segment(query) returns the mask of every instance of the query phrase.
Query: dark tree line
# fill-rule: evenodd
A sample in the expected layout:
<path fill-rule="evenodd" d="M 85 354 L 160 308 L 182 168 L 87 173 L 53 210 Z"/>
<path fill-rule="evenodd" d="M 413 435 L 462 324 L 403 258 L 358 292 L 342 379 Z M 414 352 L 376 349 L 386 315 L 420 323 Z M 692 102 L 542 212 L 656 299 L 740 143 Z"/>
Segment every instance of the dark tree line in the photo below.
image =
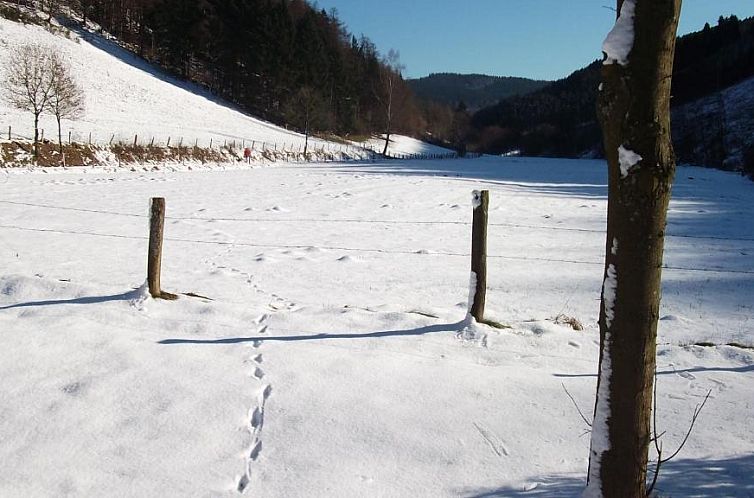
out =
<path fill-rule="evenodd" d="M 385 73 L 395 72 L 368 38 L 352 36 L 338 19 L 336 11 L 319 10 L 304 0 L 67 0 L 68 4 L 84 19 L 98 24 L 137 54 L 181 77 L 191 80 L 248 111 L 274 122 L 321 132 L 333 132 L 341 135 L 385 132 L 386 114 L 383 109 Z M 400 99 L 391 116 L 393 131 L 416 135 L 424 122 L 417 104 L 402 76 L 397 74 L 394 92 Z M 305 88 L 307 106 L 300 105 L 301 90 Z"/>
<path fill-rule="evenodd" d="M 595 111 L 600 77 L 601 62 L 597 61 L 565 78 L 530 94 L 506 99 L 494 106 L 480 110 L 473 117 L 469 140 L 476 148 L 484 152 L 501 153 L 516 149 L 527 155 L 544 155 L 576 157 L 586 153 L 602 155 L 601 137 Z M 673 69 L 673 93 L 671 103 L 673 107 L 719 92 L 727 87 L 754 75 L 754 19 L 740 20 L 734 16 L 720 18 L 716 27 L 705 26 L 701 31 L 678 38 Z M 720 165 L 724 158 L 710 150 L 713 159 L 704 158 L 705 164 Z M 684 149 L 679 142 L 678 151 L 682 160 L 692 161 L 700 158 L 684 157 Z"/>

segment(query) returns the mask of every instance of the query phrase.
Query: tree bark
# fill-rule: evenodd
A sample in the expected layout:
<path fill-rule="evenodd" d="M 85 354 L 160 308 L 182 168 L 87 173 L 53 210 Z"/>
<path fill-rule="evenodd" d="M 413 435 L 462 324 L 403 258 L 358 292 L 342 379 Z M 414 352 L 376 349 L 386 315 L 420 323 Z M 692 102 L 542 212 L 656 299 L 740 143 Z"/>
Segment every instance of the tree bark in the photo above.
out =
<path fill-rule="evenodd" d="M 63 151 L 62 140 L 61 119 L 59 113 L 56 117 L 58 129 L 59 147 L 59 151 L 62 155 Z"/>
<path fill-rule="evenodd" d="M 38 124 L 39 120 L 39 113 L 35 113 L 34 124 L 34 135 L 33 154 L 35 162 L 38 162 L 39 152 L 38 148 L 39 134 Z"/>
<path fill-rule="evenodd" d="M 675 167 L 675 160 L 671 142 L 669 109 L 672 71 L 677 26 L 682 0 L 635 0 L 634 43 L 625 66 L 616 63 L 603 65 L 598 111 L 609 169 L 609 189 L 605 273 L 600 319 L 600 366 L 590 458 L 589 483 L 585 496 L 645 498 L 646 480 L 656 348 L 656 338 L 661 292 L 661 274 L 667 213 Z M 640 155 L 640 161 L 631 167 L 632 161 L 620 160 L 620 147 Z M 608 434 L 600 434 L 602 421 Z M 623 0 L 618 0 L 618 13 L 623 5 Z"/>

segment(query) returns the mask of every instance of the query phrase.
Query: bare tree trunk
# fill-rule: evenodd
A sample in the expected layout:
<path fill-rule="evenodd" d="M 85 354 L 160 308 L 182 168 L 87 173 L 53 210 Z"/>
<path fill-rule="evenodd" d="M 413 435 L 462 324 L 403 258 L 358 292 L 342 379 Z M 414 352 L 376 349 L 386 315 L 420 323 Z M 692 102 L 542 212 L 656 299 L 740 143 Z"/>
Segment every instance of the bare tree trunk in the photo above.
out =
<path fill-rule="evenodd" d="M 62 140 L 61 119 L 60 115 L 56 115 L 57 124 L 58 128 L 59 147 L 59 151 L 62 155 L 63 151 Z"/>
<path fill-rule="evenodd" d="M 304 152 L 304 156 L 306 156 L 308 149 L 309 129 L 308 120 L 306 124 L 305 135 L 305 141 Z"/>
<path fill-rule="evenodd" d="M 388 148 L 390 139 L 390 128 L 388 125 L 388 130 L 387 128 L 385 143 L 383 151 L 383 156 L 386 156 L 388 152 Z"/>
<path fill-rule="evenodd" d="M 35 112 L 34 127 L 34 135 L 33 154 L 35 161 L 38 161 L 39 151 L 38 147 L 39 135 L 38 123 L 39 119 L 39 114 Z"/>
<path fill-rule="evenodd" d="M 585 496 L 594 497 L 645 498 L 646 480 L 656 348 L 656 336 L 661 290 L 661 274 L 667 213 L 675 167 L 675 160 L 671 142 L 669 105 L 676 32 L 682 0 L 618 0 L 618 10 L 622 16 L 635 4 L 633 47 L 626 61 L 603 65 L 598 111 L 609 168 L 609 189 L 605 275 L 600 316 L 600 369 L 590 454 L 589 482 Z"/>

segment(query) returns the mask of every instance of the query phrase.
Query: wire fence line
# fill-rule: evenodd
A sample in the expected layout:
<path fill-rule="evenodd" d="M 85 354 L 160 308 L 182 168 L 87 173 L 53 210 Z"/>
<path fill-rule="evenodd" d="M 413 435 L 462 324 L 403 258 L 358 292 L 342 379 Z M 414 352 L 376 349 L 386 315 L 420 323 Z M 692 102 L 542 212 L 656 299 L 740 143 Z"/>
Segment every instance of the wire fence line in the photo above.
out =
<path fill-rule="evenodd" d="M 252 243 L 240 241 L 217 241 L 197 239 L 167 237 L 163 239 L 168 242 L 199 244 L 203 245 L 245 247 L 271 249 L 298 249 L 302 250 L 314 247 L 326 250 L 336 250 L 354 252 L 399 255 L 459 257 L 469 258 L 471 253 L 464 253 L 445 251 L 390 249 L 369 248 L 312 244 L 274 244 Z M 21 226 L 0 224 L 0 229 L 42 233 L 134 240 L 149 240 L 148 236 L 142 236 L 61 229 L 26 227 Z M 558 258 L 551 258 L 530 256 L 495 254 L 486 256 L 493 259 L 540 262 L 595 266 L 603 266 L 605 262 Z M 689 267 L 670 265 L 662 265 L 664 270 L 674 271 L 731 274 L 754 275 L 754 270 L 694 267 Z"/>
<path fill-rule="evenodd" d="M 379 152 L 375 146 L 367 143 L 329 141 L 323 138 L 312 136 L 307 139 L 303 136 L 291 136 L 288 140 L 272 141 L 244 138 L 239 136 L 220 133 L 211 133 L 200 138 L 193 135 L 185 136 L 179 132 L 175 135 L 164 135 L 131 133 L 127 134 L 117 132 L 108 134 L 67 130 L 60 135 L 64 144 L 84 144 L 96 146 L 122 146 L 175 148 L 196 147 L 214 150 L 223 150 L 240 153 L 247 148 L 256 153 L 278 153 L 288 155 L 303 154 L 306 148 L 308 154 L 340 154 L 355 157 L 373 159 L 377 157 L 388 159 L 413 160 L 442 159 L 455 159 L 461 157 L 455 151 L 408 153 L 388 150 L 385 154 Z M 33 141 L 33 135 L 20 134 L 9 125 L 0 127 L 0 139 Z M 39 140 L 57 142 L 58 138 L 57 129 L 47 133 L 40 128 Z M 467 153 L 462 157 L 469 158 L 481 157 L 480 153 Z"/>
<path fill-rule="evenodd" d="M 259 218 L 205 217 L 193 217 L 169 216 L 165 215 L 165 219 L 177 221 L 237 222 L 246 223 L 318 223 L 408 225 L 448 225 L 471 226 L 471 221 L 443 220 L 404 220 L 333 218 Z M 5 204 L 59 210 L 129 217 L 148 218 L 148 214 L 141 214 L 89 209 L 14 201 L 0 200 L 0 203 Z M 583 228 L 497 222 L 487 224 L 491 227 L 499 227 L 541 230 L 561 231 L 581 233 L 605 234 L 605 229 L 593 229 Z M 708 240 L 738 242 L 754 242 L 754 237 L 730 237 L 666 233 L 665 238 L 678 238 L 698 240 Z"/>

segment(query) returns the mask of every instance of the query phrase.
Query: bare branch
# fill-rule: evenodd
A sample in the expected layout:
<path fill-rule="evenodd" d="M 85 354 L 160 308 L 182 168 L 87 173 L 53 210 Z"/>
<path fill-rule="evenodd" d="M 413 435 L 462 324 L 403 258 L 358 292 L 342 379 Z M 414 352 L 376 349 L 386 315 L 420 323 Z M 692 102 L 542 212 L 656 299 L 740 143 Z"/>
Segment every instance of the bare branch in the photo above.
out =
<path fill-rule="evenodd" d="M 703 409 L 711 395 L 712 390 L 709 390 L 701 404 L 697 405 L 694 411 L 690 425 L 690 426 L 682 442 L 676 451 L 670 456 L 662 461 L 663 463 L 667 462 L 671 460 L 678 455 L 685 445 L 689 438 L 693 430 L 696 421 L 699 415 Z"/>
<path fill-rule="evenodd" d="M 585 416 L 575 400 L 562 382 L 561 386 L 562 384 L 563 389 L 575 407 L 584 422 L 587 426 L 591 428 L 593 426 L 592 425 Z"/>

